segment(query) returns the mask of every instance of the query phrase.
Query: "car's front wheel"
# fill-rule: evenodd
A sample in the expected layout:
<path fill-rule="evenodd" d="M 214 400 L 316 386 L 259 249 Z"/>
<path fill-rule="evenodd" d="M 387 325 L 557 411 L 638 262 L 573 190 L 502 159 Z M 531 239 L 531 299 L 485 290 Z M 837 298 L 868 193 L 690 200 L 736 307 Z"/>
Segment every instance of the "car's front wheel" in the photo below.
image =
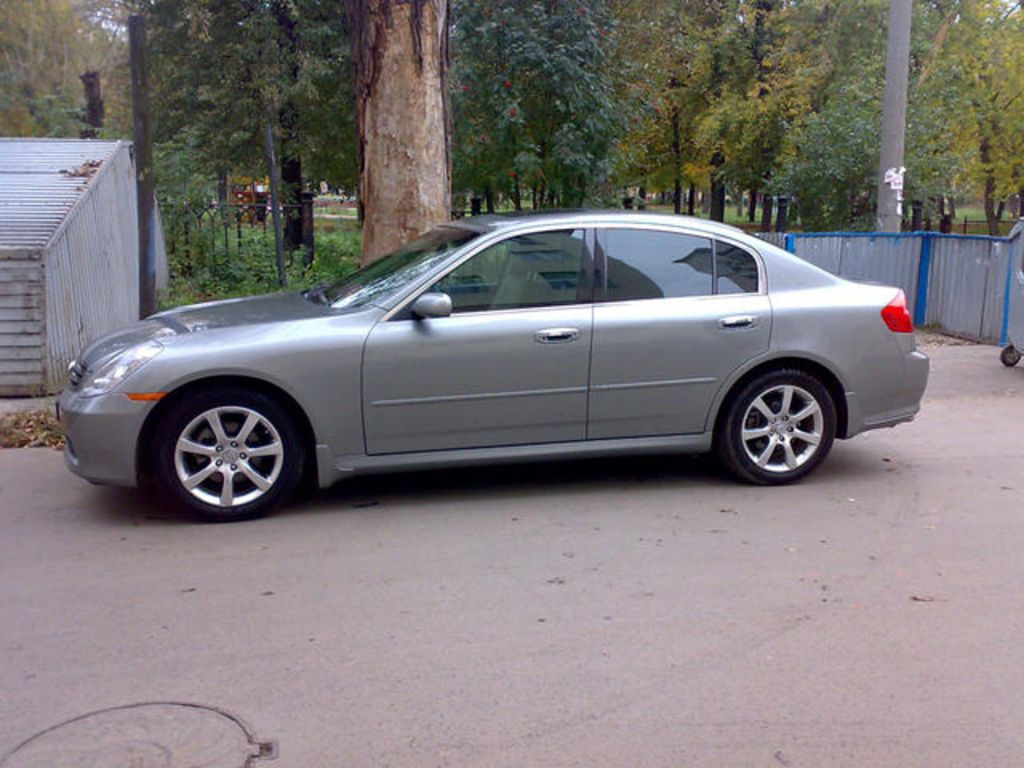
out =
<path fill-rule="evenodd" d="M 166 493 L 193 517 L 208 522 L 228 522 L 263 516 L 290 497 L 302 478 L 304 459 L 303 441 L 292 417 L 276 401 L 264 394 L 243 389 L 198 391 L 172 404 L 156 429 L 156 479 Z"/>
<path fill-rule="evenodd" d="M 814 376 L 799 370 L 781 370 L 763 374 L 748 382 L 731 401 L 716 437 L 716 450 L 721 460 L 733 473 L 750 482 L 766 485 L 776 485 L 791 482 L 811 472 L 828 454 L 835 436 L 837 420 L 835 406 L 827 388 Z"/>

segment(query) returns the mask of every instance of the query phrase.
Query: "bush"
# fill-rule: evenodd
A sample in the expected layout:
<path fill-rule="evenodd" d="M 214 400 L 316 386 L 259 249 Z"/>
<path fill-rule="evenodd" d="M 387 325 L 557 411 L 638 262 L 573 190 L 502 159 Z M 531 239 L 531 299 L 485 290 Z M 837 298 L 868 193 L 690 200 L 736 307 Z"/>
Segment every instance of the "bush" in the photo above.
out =
<path fill-rule="evenodd" d="M 234 229 L 228 229 L 226 243 L 222 230 L 168 232 L 169 285 L 159 304 L 165 309 L 191 303 L 267 293 L 282 290 L 278 283 L 273 231 L 245 226 L 239 236 Z M 335 231 L 315 234 L 315 262 L 307 268 L 303 249 L 286 253 L 287 290 L 299 290 L 326 282 L 334 282 L 357 269 L 362 237 L 358 231 Z"/>

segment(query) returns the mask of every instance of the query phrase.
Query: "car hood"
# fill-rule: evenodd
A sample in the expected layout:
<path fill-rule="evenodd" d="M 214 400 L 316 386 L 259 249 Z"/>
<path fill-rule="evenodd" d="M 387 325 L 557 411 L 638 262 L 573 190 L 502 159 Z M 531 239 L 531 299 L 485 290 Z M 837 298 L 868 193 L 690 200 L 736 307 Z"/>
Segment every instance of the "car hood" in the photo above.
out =
<path fill-rule="evenodd" d="M 148 319 L 159 321 L 179 333 L 317 317 L 321 317 L 329 312 L 329 308 L 307 299 L 300 293 L 276 293 L 267 295 L 211 302 L 186 306 L 153 315 Z"/>
<path fill-rule="evenodd" d="M 78 361 L 89 369 L 96 363 L 134 346 L 153 340 L 167 340 L 179 335 L 217 329 L 320 317 L 330 313 L 330 308 L 308 300 L 300 293 L 279 293 L 270 295 L 226 300 L 186 306 L 159 313 L 100 338 L 85 349 Z"/>

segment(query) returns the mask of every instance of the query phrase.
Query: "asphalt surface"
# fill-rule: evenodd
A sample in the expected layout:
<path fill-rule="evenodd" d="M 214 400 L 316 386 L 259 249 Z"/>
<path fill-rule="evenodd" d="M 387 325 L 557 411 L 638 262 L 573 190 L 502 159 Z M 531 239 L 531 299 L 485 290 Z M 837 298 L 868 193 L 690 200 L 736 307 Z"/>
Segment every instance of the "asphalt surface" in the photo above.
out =
<path fill-rule="evenodd" d="M 704 459 L 630 459 L 373 478 L 323 492 L 270 519 L 234 525 L 195 525 L 168 516 L 133 492 L 91 487 L 64 471 L 59 453 L 42 450 L 0 450 L 0 754 L 55 723 L 101 708 L 139 702 L 182 701 L 215 706 L 240 717 L 259 738 L 276 740 L 281 768 L 332 766 L 809 766 L 1018 766 L 1024 754 L 1024 442 L 1024 368 L 1003 369 L 994 347 L 932 347 L 933 375 L 923 412 L 915 423 L 842 442 L 815 475 L 797 486 L 771 490 L 737 485 Z"/>

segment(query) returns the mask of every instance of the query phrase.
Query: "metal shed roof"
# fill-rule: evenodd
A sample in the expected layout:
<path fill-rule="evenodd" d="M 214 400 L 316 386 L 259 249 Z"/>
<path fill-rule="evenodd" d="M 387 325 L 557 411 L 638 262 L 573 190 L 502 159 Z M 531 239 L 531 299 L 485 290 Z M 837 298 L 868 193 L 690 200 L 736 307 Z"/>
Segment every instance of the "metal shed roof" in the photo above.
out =
<path fill-rule="evenodd" d="M 0 249 L 24 249 L 43 248 L 48 244 L 72 209 L 103 165 L 123 142 L 64 139 L 0 139 Z"/>

